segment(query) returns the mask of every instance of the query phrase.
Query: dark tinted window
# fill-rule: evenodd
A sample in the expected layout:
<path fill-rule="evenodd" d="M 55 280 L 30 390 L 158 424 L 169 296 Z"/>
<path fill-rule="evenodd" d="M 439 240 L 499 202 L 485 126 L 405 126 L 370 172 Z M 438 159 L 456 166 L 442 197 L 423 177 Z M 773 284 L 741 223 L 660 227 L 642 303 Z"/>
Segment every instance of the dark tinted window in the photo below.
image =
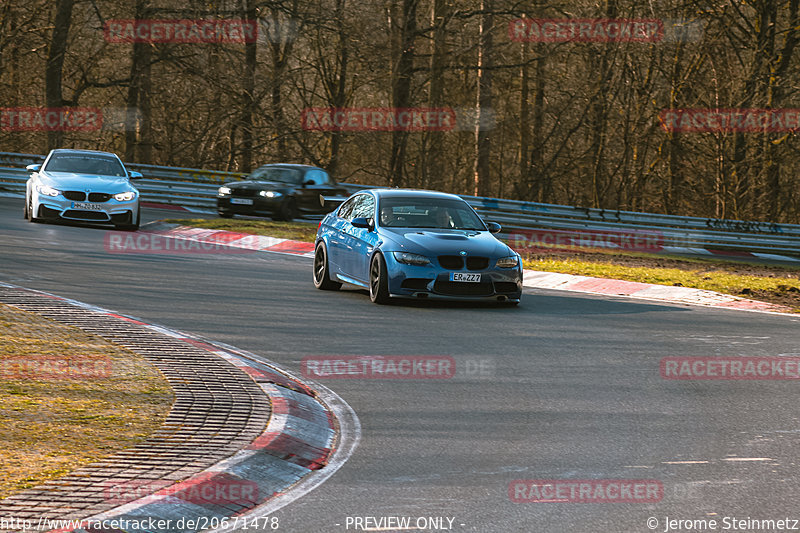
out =
<path fill-rule="evenodd" d="M 344 202 L 340 207 L 337 213 L 338 216 L 345 219 L 350 220 L 352 219 L 351 215 L 355 202 L 358 200 L 359 196 L 356 196 Z"/>
<path fill-rule="evenodd" d="M 291 168 L 273 167 L 260 167 L 251 173 L 248 179 L 262 181 L 271 181 L 284 183 L 294 185 L 300 185 L 303 179 L 303 173 L 299 170 Z"/>
<path fill-rule="evenodd" d="M 124 168 L 116 158 L 101 155 L 87 154 L 53 154 L 48 161 L 44 169 L 49 172 L 63 172 L 85 174 L 93 174 L 106 176 L 125 177 L 126 173 Z"/>
<path fill-rule="evenodd" d="M 465 202 L 460 200 L 443 198 L 409 197 L 388 197 L 380 200 L 380 225 L 386 227 L 399 227 L 441 229 L 486 230 L 485 226 L 482 221 L 470 206 Z"/>
<path fill-rule="evenodd" d="M 361 217 L 365 218 L 369 220 L 374 220 L 375 206 L 374 196 L 368 194 L 363 194 L 358 197 L 358 201 L 354 205 L 352 216 L 352 218 Z"/>
<path fill-rule="evenodd" d="M 329 174 L 323 170 L 319 169 L 310 169 L 305 174 L 304 181 L 306 182 L 313 181 L 312 185 L 325 185 L 330 183 Z"/>

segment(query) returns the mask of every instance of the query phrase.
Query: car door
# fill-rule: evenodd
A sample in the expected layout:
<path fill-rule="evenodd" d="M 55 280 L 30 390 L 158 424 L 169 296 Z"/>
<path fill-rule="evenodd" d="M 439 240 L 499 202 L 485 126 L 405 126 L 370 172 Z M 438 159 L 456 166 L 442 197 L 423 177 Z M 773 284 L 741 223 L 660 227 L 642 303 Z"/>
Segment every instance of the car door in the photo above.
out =
<path fill-rule="evenodd" d="M 375 199 L 370 193 L 363 193 L 358 202 L 354 204 L 351 220 L 355 218 L 364 218 L 372 223 L 373 229 L 358 228 L 351 225 L 346 234 L 347 246 L 351 251 L 350 259 L 347 263 L 348 275 L 353 278 L 364 283 L 368 283 L 369 275 L 369 262 L 372 252 L 378 241 L 378 235 L 374 229 L 375 219 Z"/>
<path fill-rule="evenodd" d="M 358 197 L 352 197 L 344 202 L 340 207 L 335 218 L 331 222 L 331 230 L 328 236 L 328 260 L 330 264 L 330 270 L 332 274 L 339 274 L 344 273 L 343 265 L 348 255 L 345 240 L 345 232 L 351 227 L 352 213 L 353 207 Z"/>
<path fill-rule="evenodd" d="M 309 168 L 303 175 L 302 182 L 297 190 L 297 204 L 299 209 L 306 213 L 324 213 L 328 211 L 320 201 L 320 196 L 335 196 L 337 193 L 337 188 L 332 185 L 330 178 L 327 172 L 319 168 Z"/>

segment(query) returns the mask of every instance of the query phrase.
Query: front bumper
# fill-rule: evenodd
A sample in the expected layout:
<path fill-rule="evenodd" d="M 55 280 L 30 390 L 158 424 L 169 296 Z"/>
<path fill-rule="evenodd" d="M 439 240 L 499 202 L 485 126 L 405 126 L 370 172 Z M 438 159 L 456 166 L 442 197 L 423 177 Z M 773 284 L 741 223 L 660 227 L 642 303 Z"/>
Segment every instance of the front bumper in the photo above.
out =
<path fill-rule="evenodd" d="M 491 267 L 480 271 L 466 270 L 445 270 L 435 265 L 418 266 L 402 264 L 397 261 L 392 253 L 385 253 L 384 257 L 387 265 L 389 294 L 393 297 L 408 298 L 422 298 L 478 301 L 502 301 L 519 302 L 522 292 L 522 273 L 521 266 L 510 268 Z M 451 272 L 459 272 L 480 273 L 481 282 L 455 282 L 449 280 Z"/>
<path fill-rule="evenodd" d="M 270 198 L 259 196 L 248 198 L 235 198 L 235 200 L 252 200 L 252 205 L 237 204 L 231 202 L 232 199 L 229 195 L 224 197 L 217 197 L 217 210 L 220 212 L 235 214 L 263 214 L 270 215 L 276 213 L 284 201 L 284 197 Z"/>
<path fill-rule="evenodd" d="M 138 197 L 132 200 L 123 202 L 112 199 L 105 202 L 76 202 L 60 196 L 52 197 L 38 195 L 37 217 L 44 219 L 59 219 L 75 221 L 112 224 L 130 224 L 134 222 L 138 207 Z M 88 203 L 99 206 L 99 209 L 85 210 L 75 204 Z"/>

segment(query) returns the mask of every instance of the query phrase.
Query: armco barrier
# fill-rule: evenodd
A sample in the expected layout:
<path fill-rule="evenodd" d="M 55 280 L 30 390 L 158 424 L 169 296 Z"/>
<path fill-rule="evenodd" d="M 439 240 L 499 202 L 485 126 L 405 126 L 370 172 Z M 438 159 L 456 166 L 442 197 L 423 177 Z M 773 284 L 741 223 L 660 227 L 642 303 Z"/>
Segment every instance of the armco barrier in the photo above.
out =
<path fill-rule="evenodd" d="M 462 196 L 485 218 L 502 223 L 505 238 L 531 231 L 551 231 L 555 234 L 570 232 L 578 236 L 603 234 L 613 236 L 638 233 L 657 234 L 663 251 L 695 249 L 716 249 L 734 252 L 800 256 L 800 225 L 749 221 L 727 220 L 597 209 L 480 197 Z M 216 204 L 216 192 L 221 183 L 244 178 L 242 173 L 138 164 L 128 164 L 129 169 L 142 172 L 145 178 L 135 182 L 145 201 L 213 209 Z M 44 161 L 43 155 L 0 152 L 0 189 L 23 193 L 29 173 L 24 166 Z M 350 192 L 375 186 L 343 183 Z"/>

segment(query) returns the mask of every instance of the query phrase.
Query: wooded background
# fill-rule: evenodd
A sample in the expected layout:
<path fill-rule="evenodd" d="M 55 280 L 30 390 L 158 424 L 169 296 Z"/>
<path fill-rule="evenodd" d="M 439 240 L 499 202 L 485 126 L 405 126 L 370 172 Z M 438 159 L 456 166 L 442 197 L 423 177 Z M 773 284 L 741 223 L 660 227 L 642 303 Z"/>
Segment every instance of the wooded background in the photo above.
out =
<path fill-rule="evenodd" d="M 670 133 L 660 126 L 659 112 L 676 108 L 798 108 L 799 2 L 678 0 L 534 3 L 499 0 L 230 0 L 226 1 L 108 0 L 5 0 L 0 3 L 0 107 L 95 107 L 103 109 L 108 120 L 103 131 L 0 131 L 0 151 L 40 153 L 59 146 L 111 150 L 130 162 L 242 171 L 270 162 L 305 162 L 326 168 L 340 181 L 413 187 L 552 203 L 721 218 L 800 222 L 800 155 L 797 132 Z M 303 130 L 302 111 L 310 107 L 450 107 L 458 113 L 458 127 L 451 131 L 340 132 Z M 259 21 L 259 40 L 251 43 L 113 43 L 104 38 L 104 22 L 117 19 L 247 19 Z M 656 42 L 517 42 L 509 35 L 509 23 L 522 17 L 556 19 L 657 19 L 664 22 L 664 37 Z"/>

